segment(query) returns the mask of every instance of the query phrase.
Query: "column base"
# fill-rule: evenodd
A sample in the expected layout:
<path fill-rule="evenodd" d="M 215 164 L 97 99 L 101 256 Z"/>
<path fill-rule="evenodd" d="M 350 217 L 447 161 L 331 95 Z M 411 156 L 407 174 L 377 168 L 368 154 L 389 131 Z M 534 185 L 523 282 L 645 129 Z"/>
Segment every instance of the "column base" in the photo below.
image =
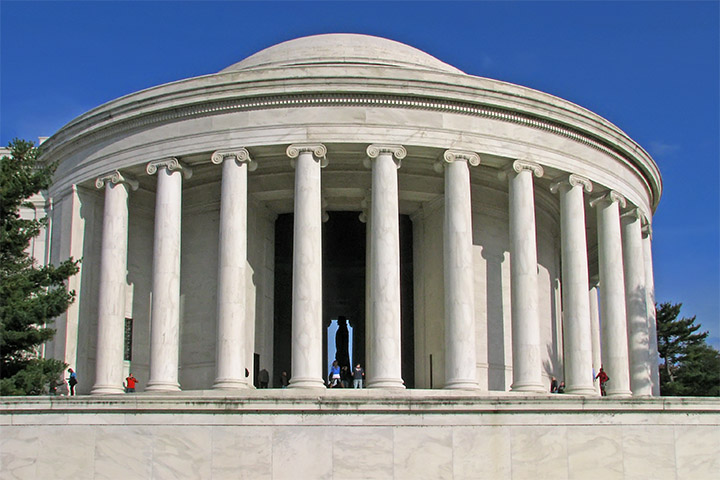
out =
<path fill-rule="evenodd" d="M 606 396 L 615 398 L 630 397 L 632 396 L 632 392 L 629 390 L 621 390 L 613 391 L 606 389 Z"/>
<path fill-rule="evenodd" d="M 512 392 L 535 393 L 549 393 L 549 388 L 547 388 L 543 385 L 538 383 L 513 383 L 510 389 Z"/>
<path fill-rule="evenodd" d="M 238 390 L 248 389 L 252 388 L 247 382 L 235 379 L 226 378 L 224 379 L 216 379 L 213 385 L 213 389 Z"/>
<path fill-rule="evenodd" d="M 326 389 L 324 382 L 318 378 L 291 378 L 288 388 L 316 389 Z"/>
<path fill-rule="evenodd" d="M 479 385 L 477 381 L 467 380 L 463 380 L 457 379 L 459 380 L 454 380 L 450 381 L 445 384 L 444 389 L 470 390 L 479 390 Z"/>
<path fill-rule="evenodd" d="M 590 386 L 584 386 L 577 387 L 567 386 L 565 390 L 565 394 L 581 395 L 586 396 L 598 396 L 598 392 L 594 387 Z"/>
<path fill-rule="evenodd" d="M 179 392 L 181 391 L 179 383 L 163 382 L 157 382 L 149 381 L 144 391 L 163 392 Z"/>
<path fill-rule="evenodd" d="M 124 394 L 125 392 L 124 388 L 119 386 L 113 385 L 95 385 L 89 394 L 94 395 L 109 395 Z"/>
<path fill-rule="evenodd" d="M 373 379 L 368 382 L 367 388 L 400 389 L 405 389 L 405 385 L 402 379 L 388 378 L 381 378 L 379 379 Z"/>

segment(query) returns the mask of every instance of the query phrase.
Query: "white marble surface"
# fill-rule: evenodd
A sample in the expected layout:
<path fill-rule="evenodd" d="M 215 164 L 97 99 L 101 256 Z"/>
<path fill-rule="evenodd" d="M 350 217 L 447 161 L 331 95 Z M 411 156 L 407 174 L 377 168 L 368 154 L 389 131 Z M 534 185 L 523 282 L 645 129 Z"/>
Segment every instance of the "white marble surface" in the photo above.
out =
<path fill-rule="evenodd" d="M 563 310 L 563 327 L 565 380 L 567 393 L 594 395 L 592 363 L 592 350 L 591 337 L 588 272 L 587 241 L 585 227 L 584 193 L 592 191 L 592 184 L 586 179 L 575 175 L 571 175 L 554 185 L 560 196 L 561 236 Z"/>
<path fill-rule="evenodd" d="M 476 365 L 475 304 L 474 300 L 472 238 L 472 204 L 470 182 L 470 165 L 479 165 L 479 156 L 471 152 L 448 151 L 444 153 L 445 203 L 443 237 L 445 312 L 445 388 L 478 389 Z"/>
<path fill-rule="evenodd" d="M 292 310 L 292 376 L 290 383 L 291 388 L 324 388 L 322 365 L 322 210 L 321 187 L 321 166 L 326 150 L 323 145 L 291 145 L 288 149 L 288 154 L 295 163 L 295 195 L 293 243 Z"/>
<path fill-rule="evenodd" d="M 245 325 L 248 320 L 246 304 L 245 286 L 247 257 L 247 180 L 249 155 L 246 149 L 241 149 L 236 152 L 225 155 L 215 153 L 212 158 L 213 163 L 222 163 L 222 178 L 219 235 L 218 260 L 216 368 L 215 388 L 247 388 L 248 384 L 245 375 L 245 370 L 252 371 L 252 364 L 246 363 L 247 357 L 245 350 L 247 342 Z"/>
<path fill-rule="evenodd" d="M 631 394 L 629 372 L 628 343 L 622 245 L 619 210 L 621 204 L 625 205 L 625 200 L 615 192 L 609 192 L 594 200 L 593 204 L 597 209 L 598 237 L 598 254 L 600 285 L 600 297 L 602 348 L 602 362 L 609 379 L 606 390 L 608 396 L 626 396 Z"/>
<path fill-rule="evenodd" d="M 538 164 L 514 161 L 507 173 L 509 188 L 509 222 L 510 244 L 511 286 L 511 302 L 513 357 L 513 378 L 512 391 L 542 392 L 547 390 L 541 381 L 541 356 L 537 253 L 535 210 L 533 176 L 542 176 L 543 170 Z"/>
<path fill-rule="evenodd" d="M 182 175 L 177 161 L 171 161 L 152 162 L 148 163 L 148 172 L 152 173 L 153 167 L 157 172 L 157 181 L 153 257 L 153 284 L 150 357 L 150 376 L 145 389 L 159 391 L 179 391 L 178 374 L 179 356 L 180 298 L 180 272 L 182 197 Z"/>
<path fill-rule="evenodd" d="M 368 388 L 404 388 L 401 373 L 400 263 L 398 195 L 397 171 L 406 151 L 400 146 L 371 145 L 366 151 L 371 159 L 372 176 L 371 223 L 371 290 L 372 346 L 374 371 L 368 382 Z"/>
<path fill-rule="evenodd" d="M 650 357 L 650 343 L 648 322 L 647 297 L 645 283 L 646 279 L 642 238 L 641 220 L 638 209 L 634 209 L 624 214 L 621 220 L 626 309 L 627 314 L 628 346 L 630 377 L 630 387 L 634 396 L 649 396 L 653 394 L 652 387 L 651 366 L 648 361 Z"/>
<path fill-rule="evenodd" d="M 59 398 L 0 398 L 0 429 L 0 479 L 73 478 L 239 478 L 243 479 L 320 478 L 472 479 L 476 478 L 531 479 L 543 478 L 664 479 L 669 478 L 712 479 L 720 467 L 720 398 L 591 398 L 569 395 L 526 395 L 490 396 L 464 391 L 394 390 L 330 391 L 320 395 L 310 389 L 246 391 L 232 395 L 227 391 L 209 390 L 201 394 L 153 395 Z"/>
<path fill-rule="evenodd" d="M 97 181 L 96 185 L 102 187 L 104 182 L 105 196 L 101 256 L 101 270 L 98 295 L 98 329 L 96 375 L 93 393 L 102 394 L 123 394 L 123 366 L 126 287 L 128 232 L 128 193 L 130 186 L 123 181 L 119 172 L 115 172 L 117 178 L 111 175 Z"/>
<path fill-rule="evenodd" d="M 659 369 L 653 366 L 660 364 L 657 341 L 657 326 L 655 300 L 654 277 L 652 249 L 652 229 L 651 225 L 647 225 L 644 229 L 643 234 L 643 252 L 645 275 L 646 299 L 646 306 L 648 313 L 648 326 L 649 344 L 648 357 L 647 361 L 650 366 L 653 396 L 660 396 L 660 388 Z"/>

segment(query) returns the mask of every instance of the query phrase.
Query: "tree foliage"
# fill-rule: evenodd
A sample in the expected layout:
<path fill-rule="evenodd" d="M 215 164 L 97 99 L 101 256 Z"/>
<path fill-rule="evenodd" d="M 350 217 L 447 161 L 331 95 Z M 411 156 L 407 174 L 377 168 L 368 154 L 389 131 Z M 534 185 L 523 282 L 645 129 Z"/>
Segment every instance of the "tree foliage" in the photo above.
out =
<path fill-rule="evenodd" d="M 74 299 L 74 292 L 66 290 L 65 281 L 78 271 L 78 263 L 71 258 L 57 265 L 38 266 L 26 251 L 30 241 L 38 235 L 47 222 L 46 218 L 39 220 L 21 218 L 20 209 L 35 194 L 49 187 L 55 166 L 39 162 L 37 149 L 32 142 L 15 139 L 9 145 L 10 155 L 0 158 L 0 395 L 36 395 L 42 393 L 48 383 L 58 378 L 66 364 L 56 360 L 40 358 L 36 351 L 39 346 L 53 337 L 55 331 L 49 327 L 53 318 L 63 313 Z"/>
<path fill-rule="evenodd" d="M 696 323 L 696 316 L 688 318 L 678 318 L 682 304 L 661 303 L 657 308 L 657 321 L 658 353 L 663 362 L 660 366 L 660 378 L 661 394 L 665 396 L 720 396 L 720 352 L 705 343 L 709 332 L 698 332 L 702 326 Z"/>

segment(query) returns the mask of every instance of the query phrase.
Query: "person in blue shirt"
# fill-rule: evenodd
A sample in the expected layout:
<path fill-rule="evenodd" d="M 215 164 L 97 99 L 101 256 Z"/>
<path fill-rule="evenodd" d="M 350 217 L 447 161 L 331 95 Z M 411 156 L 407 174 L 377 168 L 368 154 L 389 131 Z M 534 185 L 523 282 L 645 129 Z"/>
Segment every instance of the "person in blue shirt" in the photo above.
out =
<path fill-rule="evenodd" d="M 69 374 L 68 383 L 70 391 L 70 395 L 73 396 L 75 395 L 75 386 L 76 386 L 78 382 L 76 373 L 74 372 L 72 368 L 69 368 L 68 371 Z"/>
<path fill-rule="evenodd" d="M 330 372 L 330 388 L 342 387 L 340 372 L 340 367 L 337 361 L 338 360 L 334 360 L 331 367 Z"/>

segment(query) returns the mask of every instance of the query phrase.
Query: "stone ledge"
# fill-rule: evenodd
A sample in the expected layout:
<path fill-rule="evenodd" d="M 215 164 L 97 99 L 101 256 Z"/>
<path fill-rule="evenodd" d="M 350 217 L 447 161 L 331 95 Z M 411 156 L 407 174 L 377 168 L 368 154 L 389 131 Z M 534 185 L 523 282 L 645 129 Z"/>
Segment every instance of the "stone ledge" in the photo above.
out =
<path fill-rule="evenodd" d="M 720 397 L 663 397 L 618 399 L 567 395 L 534 395 L 505 393 L 501 395 L 458 391 L 430 390 L 381 391 L 373 390 L 317 390 L 268 389 L 233 392 L 212 390 L 159 394 L 144 393 L 121 395 L 61 397 L 0 397 L 0 416 L 26 414 L 77 414 L 82 413 L 107 414 L 130 413 L 134 414 L 162 413 L 204 414 L 208 413 L 275 414 L 347 413 L 360 414 L 451 414 L 536 413 L 540 414 L 605 413 L 669 413 L 720 416 Z"/>

